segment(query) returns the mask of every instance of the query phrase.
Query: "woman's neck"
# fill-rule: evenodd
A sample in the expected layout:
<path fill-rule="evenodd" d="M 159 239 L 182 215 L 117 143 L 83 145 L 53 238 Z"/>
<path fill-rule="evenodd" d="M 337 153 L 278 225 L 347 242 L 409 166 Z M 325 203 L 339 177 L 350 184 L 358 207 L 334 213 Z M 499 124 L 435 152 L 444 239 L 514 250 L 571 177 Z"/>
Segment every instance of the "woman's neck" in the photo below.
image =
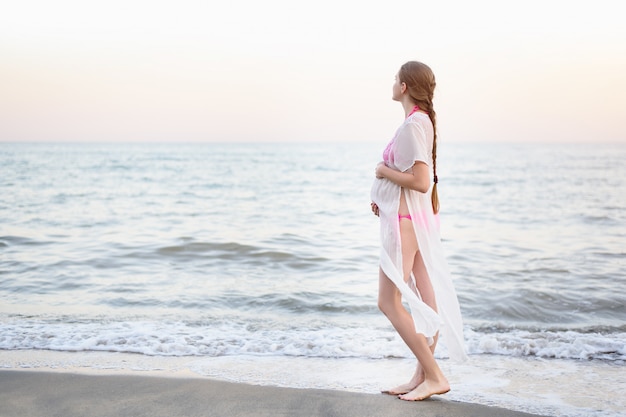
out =
<path fill-rule="evenodd" d="M 407 117 L 415 111 L 416 104 L 410 100 L 402 100 L 402 104 L 405 114 L 405 118 Z"/>
<path fill-rule="evenodd" d="M 402 102 L 405 114 L 405 118 L 407 118 L 412 114 L 419 111 L 422 111 L 419 107 L 412 102 L 408 101 L 410 102 Z"/>

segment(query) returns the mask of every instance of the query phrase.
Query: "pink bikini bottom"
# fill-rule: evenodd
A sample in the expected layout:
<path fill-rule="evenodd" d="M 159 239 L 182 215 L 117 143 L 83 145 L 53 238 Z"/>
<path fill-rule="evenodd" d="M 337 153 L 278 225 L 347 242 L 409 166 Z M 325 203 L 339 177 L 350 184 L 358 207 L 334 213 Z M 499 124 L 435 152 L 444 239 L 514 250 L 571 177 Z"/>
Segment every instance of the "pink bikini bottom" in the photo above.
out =
<path fill-rule="evenodd" d="M 414 217 L 409 214 L 398 214 L 398 222 L 404 219 L 408 220 L 419 226 L 429 228 L 431 224 L 438 229 L 439 227 L 439 215 L 435 215 L 433 219 L 429 221 L 429 217 L 425 213 L 420 212 L 414 213 Z"/>

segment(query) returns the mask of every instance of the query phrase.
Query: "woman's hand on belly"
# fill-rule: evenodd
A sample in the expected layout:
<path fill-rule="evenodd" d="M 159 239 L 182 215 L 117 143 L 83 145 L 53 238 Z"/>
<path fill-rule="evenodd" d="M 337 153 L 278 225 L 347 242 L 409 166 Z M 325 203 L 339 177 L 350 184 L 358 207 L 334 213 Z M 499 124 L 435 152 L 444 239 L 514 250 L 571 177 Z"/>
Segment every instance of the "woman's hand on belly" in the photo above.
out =
<path fill-rule="evenodd" d="M 379 162 L 375 170 L 375 175 L 377 179 L 379 179 L 386 178 L 385 173 L 386 171 L 390 169 L 384 162 Z"/>

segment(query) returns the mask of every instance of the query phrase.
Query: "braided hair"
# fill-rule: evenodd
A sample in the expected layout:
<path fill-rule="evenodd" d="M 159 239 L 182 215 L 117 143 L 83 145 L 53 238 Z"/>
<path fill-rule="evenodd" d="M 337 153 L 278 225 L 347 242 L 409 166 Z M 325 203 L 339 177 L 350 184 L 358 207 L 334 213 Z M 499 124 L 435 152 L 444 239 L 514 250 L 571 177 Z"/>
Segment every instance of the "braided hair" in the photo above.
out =
<path fill-rule="evenodd" d="M 439 202 L 437 190 L 438 179 L 436 168 L 437 133 L 436 122 L 436 113 L 433 106 L 433 99 L 436 83 L 434 74 L 430 67 L 420 62 L 414 61 L 409 61 L 400 67 L 399 76 L 399 81 L 406 84 L 408 93 L 411 98 L 419 108 L 427 113 L 432 123 L 434 136 L 432 150 L 432 162 L 434 179 L 431 197 L 433 210 L 435 214 L 439 212 Z"/>

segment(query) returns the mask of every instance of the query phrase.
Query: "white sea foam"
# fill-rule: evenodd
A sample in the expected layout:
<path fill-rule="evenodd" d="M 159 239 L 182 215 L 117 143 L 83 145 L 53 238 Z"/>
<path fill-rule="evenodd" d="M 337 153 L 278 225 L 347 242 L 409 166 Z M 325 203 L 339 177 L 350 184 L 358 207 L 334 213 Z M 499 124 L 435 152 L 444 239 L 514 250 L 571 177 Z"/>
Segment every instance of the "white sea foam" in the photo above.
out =
<path fill-rule="evenodd" d="M 201 325 L 176 321 L 133 321 L 51 322 L 32 320 L 18 320 L 11 323 L 0 323 L 0 349 L 10 350 L 21 349 L 41 349 L 59 351 L 104 351 L 143 354 L 153 356 L 200 356 L 213 357 L 242 355 L 376 359 L 387 357 L 407 358 L 412 356 L 396 334 L 390 327 L 337 327 L 329 324 L 315 328 L 281 327 L 279 323 L 266 322 L 263 327 L 258 323 L 222 323 Z M 612 333 L 608 335 L 570 331 L 558 332 L 532 332 L 512 329 L 506 332 L 482 333 L 466 328 L 465 333 L 469 355 L 496 354 L 505 356 L 620 361 L 626 360 L 626 333 Z M 439 357 L 447 357 L 444 339 L 437 353 Z"/>
<path fill-rule="evenodd" d="M 465 332 L 469 353 L 482 354 L 486 353 L 520 357 L 531 356 L 543 358 L 576 359 L 597 359 L 621 361 L 626 360 L 626 333 L 612 333 L 608 334 L 594 333 L 582 333 L 574 331 L 530 331 L 513 329 L 505 332 L 487 333 L 480 333 L 467 328 Z"/>

